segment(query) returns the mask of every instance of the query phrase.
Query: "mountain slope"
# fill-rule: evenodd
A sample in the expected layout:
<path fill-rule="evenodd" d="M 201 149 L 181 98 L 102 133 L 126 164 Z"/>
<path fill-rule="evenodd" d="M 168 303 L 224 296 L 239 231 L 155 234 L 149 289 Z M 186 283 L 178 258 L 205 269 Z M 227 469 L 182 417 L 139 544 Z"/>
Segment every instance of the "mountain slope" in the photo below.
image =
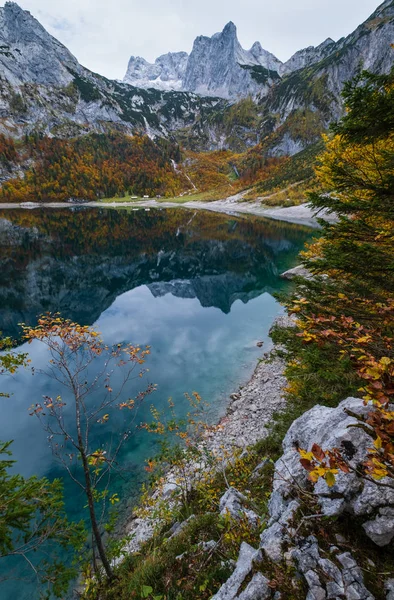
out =
<path fill-rule="evenodd" d="M 49 34 L 31 14 L 12 2 L 7 2 L 0 12 L 0 132 L 15 138 L 34 133 L 59 137 L 74 137 L 94 131 L 101 133 L 119 131 L 129 134 L 142 133 L 152 137 L 176 138 L 186 147 L 196 150 L 208 150 L 230 148 L 242 151 L 260 142 L 267 153 L 274 155 L 294 154 L 317 140 L 322 130 L 342 114 L 343 108 L 340 96 L 344 83 L 365 67 L 379 73 L 389 71 L 394 62 L 394 50 L 390 47 L 394 37 L 394 0 L 386 0 L 368 20 L 347 37 L 337 42 L 328 39 L 316 48 L 310 47 L 300 51 L 283 64 L 257 42 L 247 51 L 239 44 L 235 25 L 229 22 L 222 32 L 211 37 L 199 36 L 189 57 L 186 53 L 170 53 L 159 57 L 153 65 L 140 58 L 130 59 L 126 80 L 134 84 L 109 80 L 84 68 L 64 46 Z"/>
<path fill-rule="evenodd" d="M 335 43 L 328 46 L 329 51 L 328 55 L 318 62 L 310 64 L 299 70 L 295 70 L 282 79 L 272 92 L 266 106 L 270 112 L 279 113 L 282 123 L 292 111 L 301 108 L 307 108 L 319 112 L 325 125 L 341 116 L 343 109 L 341 94 L 345 82 L 351 80 L 363 69 L 378 73 L 388 73 L 394 64 L 394 51 L 391 45 L 394 39 L 394 0 L 385 0 L 370 17 L 351 34 Z"/>
<path fill-rule="evenodd" d="M 83 134 L 93 130 L 101 132 L 119 130 L 128 133 L 146 133 L 152 137 L 157 136 L 165 137 L 173 130 L 195 123 L 198 117 L 224 105 L 216 98 L 203 99 L 195 95 L 167 93 L 154 90 L 145 90 L 107 79 L 90 71 L 79 64 L 76 58 L 59 42 L 49 35 L 36 19 L 13 2 L 8 2 L 0 10 L 0 65 L 1 75 L 0 98 L 0 132 L 17 137 L 37 130 L 41 133 L 67 137 Z"/>

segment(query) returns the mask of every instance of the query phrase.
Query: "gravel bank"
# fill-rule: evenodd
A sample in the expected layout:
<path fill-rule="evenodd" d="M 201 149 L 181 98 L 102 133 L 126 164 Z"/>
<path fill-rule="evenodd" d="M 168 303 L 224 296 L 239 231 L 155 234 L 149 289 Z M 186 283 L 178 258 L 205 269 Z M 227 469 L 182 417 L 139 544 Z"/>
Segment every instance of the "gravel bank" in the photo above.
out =
<path fill-rule="evenodd" d="M 284 361 L 276 358 L 267 362 L 263 360 L 271 357 L 269 353 L 264 355 L 258 364 L 249 382 L 232 395 L 225 415 L 214 430 L 207 434 L 203 442 L 209 450 L 220 455 L 224 450 L 230 452 L 236 448 L 244 448 L 255 443 L 268 435 L 269 431 L 268 427 L 272 420 L 273 414 L 285 406 L 285 401 L 283 389 L 286 385 L 286 379 L 283 374 L 284 368 Z M 126 534 L 133 537 L 125 548 L 126 552 L 131 553 L 137 552 L 143 543 L 152 537 L 155 525 L 154 510 L 152 508 L 150 514 L 144 518 L 132 516 L 125 524 Z M 176 472 L 170 471 L 165 478 L 161 490 L 154 493 L 153 498 L 159 502 L 163 500 L 169 504 L 177 501 L 171 495 L 177 486 L 173 483 L 177 477 Z M 287 325 L 293 323 L 290 317 L 284 315 L 276 318 L 274 324 Z M 201 465 L 195 465 L 196 469 L 202 469 Z"/>

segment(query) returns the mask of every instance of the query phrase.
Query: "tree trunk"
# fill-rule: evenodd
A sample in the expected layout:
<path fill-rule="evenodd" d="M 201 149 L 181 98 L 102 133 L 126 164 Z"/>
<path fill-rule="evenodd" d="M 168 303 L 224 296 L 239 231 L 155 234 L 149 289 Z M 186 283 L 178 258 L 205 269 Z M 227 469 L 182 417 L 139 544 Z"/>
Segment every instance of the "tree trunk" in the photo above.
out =
<path fill-rule="evenodd" d="M 94 504 L 89 467 L 86 455 L 84 451 L 80 449 L 86 485 L 86 493 L 92 529 L 98 552 L 106 574 L 109 579 L 113 579 L 114 574 L 111 566 L 108 560 L 103 544 L 97 521 Z"/>
<path fill-rule="evenodd" d="M 95 511 L 93 494 L 92 491 L 92 485 L 89 466 L 85 449 L 83 442 L 82 429 L 81 431 L 80 399 L 78 388 L 73 377 L 71 380 L 75 399 L 77 435 L 78 439 L 78 449 L 81 457 L 85 480 L 85 490 L 88 502 L 91 525 L 99 556 L 108 579 L 112 580 L 114 576 L 112 568 L 106 554 L 99 529 Z"/>

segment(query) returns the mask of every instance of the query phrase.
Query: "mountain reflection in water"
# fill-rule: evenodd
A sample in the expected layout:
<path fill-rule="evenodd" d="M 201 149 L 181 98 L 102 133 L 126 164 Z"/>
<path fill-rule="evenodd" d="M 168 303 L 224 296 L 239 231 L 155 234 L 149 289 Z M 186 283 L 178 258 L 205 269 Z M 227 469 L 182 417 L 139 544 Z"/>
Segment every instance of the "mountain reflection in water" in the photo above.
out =
<path fill-rule="evenodd" d="M 108 345 L 126 342 L 151 346 L 146 378 L 132 382 L 119 400 L 135 397 L 149 382 L 157 384 L 157 391 L 146 399 L 138 413 L 138 423 L 151 421 L 150 407 L 152 402 L 158 410 L 168 410 L 168 397 L 173 398 L 178 416 L 183 417 L 190 408 L 183 393 L 197 390 L 209 405 L 208 419 L 215 420 L 223 414 L 229 394 L 249 377 L 262 351 L 257 346 L 258 341 L 269 342 L 268 333 L 273 320 L 281 309 L 272 294 L 288 285 L 278 275 L 296 263 L 298 251 L 313 234 L 308 228 L 249 216 L 241 217 L 179 209 L 154 210 L 70 209 L 42 209 L 34 210 L 0 210 L 0 332 L 20 340 L 19 322 L 35 325 L 38 316 L 46 311 L 57 312 L 82 324 L 95 325 Z M 86 518 L 79 490 L 51 455 L 45 433 L 37 420 L 29 416 L 29 407 L 46 395 L 61 395 L 66 404 L 65 418 L 73 422 L 73 399 L 41 370 L 47 369 L 49 356 L 42 344 L 35 342 L 20 347 L 29 353 L 34 371 L 22 368 L 13 376 L 2 376 L 0 390 L 13 396 L 1 399 L 0 441 L 13 439 L 14 470 L 22 474 L 64 478 L 66 507 L 71 520 Z M 157 454 L 159 440 L 138 427 L 124 444 L 111 485 L 111 491 L 120 495 L 124 515 L 134 501 L 146 476 L 144 461 Z M 0 594 L 2 600 L 30 600 L 38 595 L 33 580 L 31 584 L 21 580 L 32 575 L 24 566 L 11 560 L 0 566 L 0 578 L 10 568 L 15 568 L 16 581 L 2 582 Z M 114 413 L 108 424 L 95 430 L 91 440 L 92 448 L 101 447 L 123 430 L 122 414 Z M 95 363 L 91 368 L 91 378 L 99 367 Z"/>
<path fill-rule="evenodd" d="M 236 217 L 200 211 L 194 212 L 183 209 L 141 210 L 83 209 L 48 209 L 0 211 L 0 332 L 18 338 L 20 322 L 34 324 L 38 315 L 46 311 L 56 312 L 83 324 L 93 324 L 118 296 L 145 284 L 155 298 L 169 293 L 179 298 L 197 298 L 203 307 L 216 307 L 228 314 L 237 298 L 245 303 L 264 292 L 276 290 L 280 284 L 278 273 L 286 268 L 311 234 L 309 228 L 255 217 Z"/>

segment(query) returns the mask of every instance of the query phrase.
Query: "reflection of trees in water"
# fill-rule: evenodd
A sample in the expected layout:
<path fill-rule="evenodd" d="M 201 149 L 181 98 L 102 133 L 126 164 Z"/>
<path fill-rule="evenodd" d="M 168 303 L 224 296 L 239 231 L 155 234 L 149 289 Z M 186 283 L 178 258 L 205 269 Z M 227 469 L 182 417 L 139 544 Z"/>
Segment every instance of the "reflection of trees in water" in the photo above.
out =
<path fill-rule="evenodd" d="M 181 209 L 138 211 L 103 209 L 55 210 L 42 209 L 35 211 L 3 211 L 0 231 L 1 265 L 0 272 L 0 329 L 11 335 L 17 335 L 17 323 L 22 320 L 33 323 L 37 315 L 47 310 L 60 311 L 63 315 L 87 324 L 93 323 L 118 295 L 141 285 L 148 285 L 154 297 L 170 293 L 179 297 L 198 298 L 202 306 L 215 306 L 227 313 L 236 299 L 247 301 L 264 290 L 278 288 L 278 268 L 285 268 L 311 234 L 308 228 L 254 217 L 236 217 L 199 211 L 190 220 L 191 212 Z"/>

